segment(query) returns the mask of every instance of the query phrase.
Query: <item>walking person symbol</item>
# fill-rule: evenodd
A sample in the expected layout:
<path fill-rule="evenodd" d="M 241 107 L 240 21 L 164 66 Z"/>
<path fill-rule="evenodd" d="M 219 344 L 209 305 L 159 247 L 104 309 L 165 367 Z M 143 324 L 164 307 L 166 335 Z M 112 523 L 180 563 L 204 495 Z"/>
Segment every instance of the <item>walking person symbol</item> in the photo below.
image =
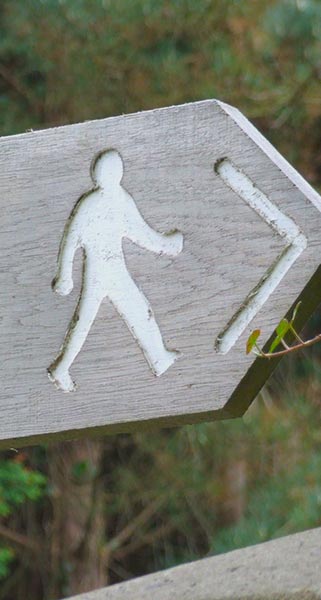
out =
<path fill-rule="evenodd" d="M 54 291 L 61 295 L 68 295 L 73 287 L 72 273 L 74 256 L 77 248 L 82 247 L 84 256 L 83 281 L 79 300 L 59 354 L 48 370 L 49 379 L 59 388 L 67 392 L 75 389 L 75 384 L 70 375 L 69 370 L 85 341 L 104 298 L 109 298 L 119 314 L 123 319 L 142 350 L 148 363 L 155 375 L 159 376 L 169 368 L 179 355 L 179 351 L 170 351 L 165 347 L 162 336 L 148 301 L 131 277 L 126 266 L 122 245 L 123 238 L 127 238 L 141 247 L 158 254 L 164 254 L 175 257 L 183 250 L 183 235 L 176 230 L 166 234 L 158 233 L 146 223 L 136 206 L 133 197 L 122 187 L 123 163 L 120 154 L 115 150 L 109 150 L 99 155 L 92 168 L 92 177 L 95 187 L 91 192 L 80 198 L 72 212 L 66 226 L 59 249 L 57 274 L 52 283 Z"/>

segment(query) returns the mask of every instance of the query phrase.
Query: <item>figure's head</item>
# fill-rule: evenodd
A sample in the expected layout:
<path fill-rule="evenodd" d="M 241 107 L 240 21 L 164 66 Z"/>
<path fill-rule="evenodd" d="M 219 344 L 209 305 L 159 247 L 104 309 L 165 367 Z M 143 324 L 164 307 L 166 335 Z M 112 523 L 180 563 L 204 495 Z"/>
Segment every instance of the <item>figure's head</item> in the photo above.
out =
<path fill-rule="evenodd" d="M 123 162 L 119 153 L 115 150 L 109 150 L 99 155 L 99 156 L 94 163 L 92 171 L 93 171 L 93 180 L 100 188 L 107 188 L 111 186 L 120 184 L 123 174 Z"/>

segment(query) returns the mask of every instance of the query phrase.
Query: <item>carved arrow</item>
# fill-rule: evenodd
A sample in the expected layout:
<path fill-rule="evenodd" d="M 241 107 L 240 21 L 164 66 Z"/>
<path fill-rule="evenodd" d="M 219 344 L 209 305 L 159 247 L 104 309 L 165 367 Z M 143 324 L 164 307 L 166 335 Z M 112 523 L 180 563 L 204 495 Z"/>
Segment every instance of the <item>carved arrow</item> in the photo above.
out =
<path fill-rule="evenodd" d="M 268 198 L 251 180 L 247 175 L 239 170 L 229 159 L 225 158 L 215 163 L 215 170 L 229 188 L 242 199 L 271 227 L 285 240 L 286 244 L 285 248 L 269 268 L 255 287 L 251 291 L 240 308 L 233 316 L 223 331 L 217 336 L 216 348 L 219 353 L 226 354 L 231 348 L 279 284 L 293 264 L 305 249 L 307 245 L 307 239 L 292 219 L 280 211 Z"/>

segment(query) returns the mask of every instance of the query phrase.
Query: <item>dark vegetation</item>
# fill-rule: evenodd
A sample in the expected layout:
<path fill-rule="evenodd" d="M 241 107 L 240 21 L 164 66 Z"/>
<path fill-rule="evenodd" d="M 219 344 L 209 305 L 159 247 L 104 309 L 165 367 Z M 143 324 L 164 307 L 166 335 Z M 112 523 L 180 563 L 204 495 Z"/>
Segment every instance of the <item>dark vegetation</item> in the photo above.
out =
<path fill-rule="evenodd" d="M 243 420 L 206 424 L 156 432 L 79 441 L 2 453 L 0 463 L 0 576 L 2 580 L 0 600 L 52 600 L 189 560 L 259 542 L 321 524 L 321 444 L 320 421 L 321 375 L 320 350 L 318 346 L 285 359 Z M 39 128 L 212 97 L 237 105 L 316 188 L 321 188 L 321 110 L 320 106 L 321 48 L 321 4 L 319 0 L 197 0 L 0 0 L 0 135 L 7 135 Z M 317 314 L 307 333 L 312 335 L 321 330 L 321 319 Z"/>

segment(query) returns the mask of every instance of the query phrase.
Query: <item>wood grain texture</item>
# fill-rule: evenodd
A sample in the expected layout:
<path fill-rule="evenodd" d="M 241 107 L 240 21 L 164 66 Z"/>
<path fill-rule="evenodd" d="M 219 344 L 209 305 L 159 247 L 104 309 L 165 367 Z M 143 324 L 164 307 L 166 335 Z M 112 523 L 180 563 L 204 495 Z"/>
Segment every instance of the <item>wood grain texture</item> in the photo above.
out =
<path fill-rule="evenodd" d="M 321 542 L 321 529 L 315 529 L 257 545 L 201 560 L 112 586 L 86 594 L 81 594 L 69 600 L 225 600 L 321 600 L 321 575 L 320 564 Z"/>
<path fill-rule="evenodd" d="M 0 139 L 0 197 L 1 201 L 0 264 L 0 358 L 2 382 L 0 394 L 1 446 L 18 445 L 50 439 L 83 435 L 87 432 L 107 433 L 161 425 L 169 425 L 240 415 L 249 404 L 275 365 L 273 360 L 267 366 L 245 354 L 245 342 L 251 329 L 260 326 L 265 341 L 305 287 L 309 301 L 301 316 L 305 320 L 319 301 L 316 283 L 312 299 L 308 284 L 320 263 L 321 201 L 313 190 L 238 111 L 215 100 L 118 117 Z M 75 393 L 64 393 L 54 388 L 47 375 L 47 370 L 61 345 L 79 295 L 82 256 L 78 253 L 74 264 L 75 288 L 70 296 L 62 298 L 52 292 L 51 281 L 55 273 L 59 244 L 65 224 L 78 198 L 92 188 L 89 170 L 92 159 L 107 148 L 116 148 L 123 158 L 125 169 L 123 183 L 147 222 L 159 232 L 178 228 L 184 235 L 184 251 L 175 258 L 152 255 L 125 240 L 124 251 L 128 270 L 151 304 L 167 347 L 180 350 L 182 355 L 168 371 L 158 378 L 153 375 L 126 326 L 106 299 L 84 346 L 70 371 L 79 386 Z M 231 350 L 225 355 L 220 355 L 213 349 L 217 336 L 283 249 L 284 241 L 217 176 L 213 164 L 226 156 L 253 181 L 279 209 L 294 221 L 307 238 L 307 247 Z"/>

